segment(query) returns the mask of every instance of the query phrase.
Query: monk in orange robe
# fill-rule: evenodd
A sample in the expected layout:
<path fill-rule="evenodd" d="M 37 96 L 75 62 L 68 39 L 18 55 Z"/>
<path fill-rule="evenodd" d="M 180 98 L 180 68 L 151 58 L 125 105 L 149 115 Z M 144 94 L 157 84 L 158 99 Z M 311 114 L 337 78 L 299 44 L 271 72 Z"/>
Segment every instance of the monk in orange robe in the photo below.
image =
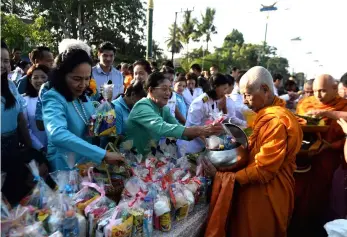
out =
<path fill-rule="evenodd" d="M 292 237 L 303 236 L 307 237 L 312 236 L 327 236 L 323 226 L 329 219 L 328 215 L 329 201 L 329 197 L 334 173 L 340 164 L 343 158 L 343 148 L 345 139 L 345 135 L 336 120 L 329 118 L 336 111 L 347 111 L 347 101 L 337 95 L 337 87 L 333 78 L 329 75 L 320 75 L 313 82 L 314 96 L 303 99 L 297 108 L 297 113 L 301 115 L 318 115 L 323 116 L 325 123 L 329 128 L 328 132 L 320 133 L 323 143 L 316 153 L 310 155 L 309 159 L 311 164 L 311 169 L 304 172 L 297 171 L 294 175 L 296 184 L 295 197 L 295 207 L 289 233 Z"/>
<path fill-rule="evenodd" d="M 201 161 L 208 175 L 215 175 L 210 206 L 210 214 L 205 237 L 221 237 L 225 236 L 240 237 L 285 237 L 294 205 L 294 180 L 293 173 L 296 167 L 295 162 L 295 157 L 301 146 L 302 138 L 302 131 L 295 117 L 285 106 L 285 102 L 274 95 L 272 78 L 270 74 L 265 68 L 257 66 L 252 68 L 241 78 L 240 85 L 241 92 L 244 96 L 244 103 L 257 114 L 252 127 L 253 132 L 249 139 L 248 156 L 247 166 L 236 172 L 228 172 L 227 168 L 216 170 L 207 159 Z"/>

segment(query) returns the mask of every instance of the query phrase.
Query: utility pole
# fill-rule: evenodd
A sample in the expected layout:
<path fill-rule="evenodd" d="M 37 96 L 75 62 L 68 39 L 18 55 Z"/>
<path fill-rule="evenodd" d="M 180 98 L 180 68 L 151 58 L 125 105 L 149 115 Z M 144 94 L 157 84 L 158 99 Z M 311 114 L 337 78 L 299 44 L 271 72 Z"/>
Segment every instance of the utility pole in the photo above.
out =
<path fill-rule="evenodd" d="M 277 10 L 277 6 L 276 8 L 275 6 L 277 2 L 276 2 L 273 4 L 268 6 L 262 5 L 262 9 L 261 7 L 260 12 L 267 12 L 266 24 L 265 33 L 264 46 L 263 51 L 263 55 L 265 58 L 266 50 L 267 34 L 268 29 L 269 13 L 271 11 L 275 11 Z M 267 67 L 268 68 L 269 66 L 269 62 L 268 60 Z"/>
<path fill-rule="evenodd" d="M 175 48 L 176 44 L 175 46 L 176 37 L 177 23 L 177 14 L 179 13 L 186 12 L 190 12 L 194 11 L 194 6 L 192 10 L 189 10 L 188 8 L 184 11 L 182 11 L 182 8 L 180 12 L 175 12 L 175 18 L 173 36 L 172 52 L 172 54 L 171 61 L 174 62 L 174 54 L 176 50 Z"/>
<path fill-rule="evenodd" d="M 146 58 L 147 60 L 151 60 L 152 58 L 153 40 L 152 40 L 153 22 L 153 11 L 154 7 L 153 0 L 149 0 L 148 2 L 147 17 L 147 43 Z"/>

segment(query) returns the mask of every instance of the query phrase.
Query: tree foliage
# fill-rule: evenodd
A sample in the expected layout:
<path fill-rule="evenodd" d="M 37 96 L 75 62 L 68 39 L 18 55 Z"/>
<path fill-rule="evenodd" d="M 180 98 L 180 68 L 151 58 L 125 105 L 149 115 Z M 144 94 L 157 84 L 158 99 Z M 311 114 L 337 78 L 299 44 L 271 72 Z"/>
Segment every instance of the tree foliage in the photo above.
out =
<path fill-rule="evenodd" d="M 230 71 L 232 67 L 236 66 L 243 69 L 248 69 L 254 66 L 259 65 L 267 68 L 272 73 L 280 73 L 285 77 L 289 75 L 287 70 L 288 66 L 288 59 L 276 55 L 277 50 L 275 47 L 264 44 L 253 44 L 244 42 L 243 34 L 234 28 L 231 33 L 227 35 L 221 47 L 216 47 L 213 53 L 202 56 L 202 48 L 194 49 L 190 55 L 194 59 L 190 64 L 197 63 L 203 66 L 204 70 L 209 70 L 212 64 L 217 64 L 222 72 L 226 72 Z M 189 68 L 189 65 L 183 61 L 183 67 Z"/>
<path fill-rule="evenodd" d="M 145 55 L 144 39 L 144 31 L 146 23 L 145 7 L 142 0 L 53 0 L 16 0 L 14 9 L 16 14 L 23 18 L 34 20 L 41 17 L 45 18 L 46 29 L 50 30 L 52 38 L 52 43 L 60 42 L 63 38 L 76 38 L 87 41 L 88 43 L 97 45 L 104 41 L 109 41 L 113 43 L 118 51 L 119 56 L 125 55 L 129 60 L 141 58 Z M 11 0 L 2 0 L 1 8 L 4 13 L 11 13 Z"/>
<path fill-rule="evenodd" d="M 35 19 L 35 21 L 26 21 L 26 24 L 22 19 L 15 15 L 6 15 L 2 13 L 1 18 L 2 29 L 1 30 L 2 36 L 5 40 L 8 45 L 11 49 L 17 47 L 21 48 L 24 53 L 28 53 L 33 46 L 45 45 L 49 47 L 54 47 L 54 41 L 51 34 L 47 29 L 45 18 L 41 16 Z"/>
<path fill-rule="evenodd" d="M 215 9 L 207 7 L 204 16 L 202 13 L 201 18 L 201 22 L 198 23 L 198 30 L 196 36 L 200 37 L 204 37 L 204 41 L 206 42 L 206 49 L 208 52 L 208 44 L 211 40 L 212 33 L 213 34 L 217 34 L 217 30 L 215 25 L 214 24 L 214 19 L 216 11 Z"/>
<path fill-rule="evenodd" d="M 175 34 L 174 31 L 174 25 L 171 25 L 169 29 L 170 34 L 168 39 L 166 41 L 168 50 L 172 52 L 172 49 L 174 53 L 180 53 L 183 48 L 184 48 L 182 43 L 180 39 L 181 39 L 180 32 L 177 28 Z"/>

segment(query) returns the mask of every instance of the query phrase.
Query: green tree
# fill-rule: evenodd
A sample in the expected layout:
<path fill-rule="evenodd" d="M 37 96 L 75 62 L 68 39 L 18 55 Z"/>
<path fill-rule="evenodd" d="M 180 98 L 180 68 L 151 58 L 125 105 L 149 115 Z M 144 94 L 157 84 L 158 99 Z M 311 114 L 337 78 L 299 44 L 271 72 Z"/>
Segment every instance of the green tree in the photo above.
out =
<path fill-rule="evenodd" d="M 32 47 L 40 45 L 45 45 L 52 48 L 55 46 L 51 32 L 47 30 L 46 21 L 42 16 L 35 19 L 35 21 L 30 21 L 25 23 L 22 19 L 15 15 L 9 14 L 10 15 L 1 14 L 1 22 L 2 26 L 1 32 L 3 37 L 10 48 L 20 47 L 24 53 L 28 53 Z"/>
<path fill-rule="evenodd" d="M 158 60 L 162 59 L 163 55 L 163 49 L 160 48 L 159 43 L 153 40 L 153 44 L 152 48 L 153 54 L 153 60 Z"/>
<path fill-rule="evenodd" d="M 231 33 L 226 36 L 224 40 L 223 47 L 225 48 L 227 47 L 232 48 L 236 45 L 240 46 L 241 47 L 243 45 L 244 41 L 243 34 L 236 29 L 233 29 Z"/>
<path fill-rule="evenodd" d="M 183 48 L 184 48 L 182 43 L 180 39 L 181 39 L 180 32 L 177 28 L 174 37 L 174 25 L 171 25 L 169 29 L 169 37 L 165 42 L 167 45 L 168 50 L 172 52 L 173 49 L 173 53 L 180 53 Z"/>
<path fill-rule="evenodd" d="M 206 49 L 208 52 L 208 47 L 209 43 L 211 40 L 211 35 L 213 34 L 217 34 L 217 32 L 216 28 L 214 24 L 214 19 L 216 11 L 215 9 L 208 7 L 207 6 L 205 13 L 205 15 L 201 15 L 202 19 L 202 22 L 198 24 L 198 31 L 197 36 L 204 36 L 204 39 L 206 43 Z"/>
<path fill-rule="evenodd" d="M 82 40 L 86 40 L 89 44 L 97 45 L 104 41 L 110 41 L 116 46 L 118 55 L 125 55 L 129 58 L 142 58 L 145 54 L 145 47 L 143 46 L 144 38 L 144 31 L 146 23 L 145 7 L 143 1 L 139 0 L 121 0 L 117 1 L 109 0 L 50 0 L 16 0 L 16 6 L 19 1 L 24 7 L 24 11 L 20 16 L 34 20 L 42 15 L 46 20 L 46 29 L 50 30 L 53 38 L 53 42 L 59 42 L 65 38 L 77 38 Z M 8 3 L 1 8 L 8 11 Z M 3 0 L 8 2 L 12 0 Z"/>
<path fill-rule="evenodd" d="M 180 27 L 179 28 L 180 34 L 180 38 L 182 42 L 186 45 L 187 59 L 188 61 L 188 52 L 189 52 L 188 48 L 190 40 L 191 40 L 196 32 L 197 21 L 196 19 L 191 17 L 191 11 L 185 11 L 183 18 L 183 21 Z"/>

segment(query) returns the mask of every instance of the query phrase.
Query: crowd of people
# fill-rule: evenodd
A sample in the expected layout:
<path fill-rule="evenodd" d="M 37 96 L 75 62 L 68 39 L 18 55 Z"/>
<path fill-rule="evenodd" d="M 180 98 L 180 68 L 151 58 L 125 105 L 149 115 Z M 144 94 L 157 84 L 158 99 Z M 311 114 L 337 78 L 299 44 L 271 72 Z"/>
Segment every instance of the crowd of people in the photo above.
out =
<path fill-rule="evenodd" d="M 30 62 L 21 61 L 21 49 L 15 48 L 11 54 L 5 42 L 1 41 L 1 170 L 7 174 L 2 191 L 11 204 L 15 205 L 31 190 L 35 182 L 26 165 L 30 161 L 34 159 L 39 163 L 40 174 L 50 185 L 55 186 L 48 174 L 53 171 L 69 169 L 65 157 L 74 154 L 75 162 L 92 161 L 99 164 L 103 161 L 114 166 L 127 159 L 122 154 L 106 150 L 102 139 L 91 139 L 86 132 L 95 109 L 95 101 L 101 102 L 105 100 L 102 95 L 103 85 L 113 85 L 111 102 L 116 112 L 116 132 L 122 141 L 131 140 L 136 151 L 144 156 L 150 152 L 152 142 L 160 143 L 164 137 L 177 139 L 180 155 L 198 153 L 206 148 L 205 138 L 225 131 L 220 123 L 207 123 L 213 113 L 223 112 L 228 122 L 243 128 L 252 127 L 248 148 L 238 147 L 245 167 L 229 167 L 217 170 L 205 157 L 200 160 L 198 170 L 205 175 L 214 177 L 210 215 L 205 236 L 296 236 L 325 236 L 324 224 L 335 219 L 347 219 L 347 166 L 344 157 L 344 144 L 347 134 L 347 123 L 342 119 L 347 118 L 347 74 L 343 75 L 340 81 L 336 81 L 329 75 L 325 74 L 304 82 L 303 88 L 299 88 L 295 77 L 291 77 L 283 85 L 284 77 L 278 73 L 271 75 L 267 69 L 259 66 L 244 71 L 234 66 L 230 74 L 222 74 L 215 64 L 205 73 L 199 64 L 192 64 L 188 73 L 176 73 L 172 61 L 167 61 L 160 67 L 155 63 L 140 59 L 132 64 L 123 63 L 114 68 L 116 49 L 110 42 L 103 42 L 98 48 L 98 63 L 94 62 L 90 47 L 82 41 L 67 38 L 59 44 L 59 54 L 54 57 L 50 49 L 42 46 L 34 49 L 29 56 Z M 310 147 L 309 152 L 302 152 L 302 145 L 306 138 L 295 114 L 322 117 L 329 130 L 318 132 L 319 145 Z M 253 114 L 253 120 L 249 119 L 248 114 Z"/>

